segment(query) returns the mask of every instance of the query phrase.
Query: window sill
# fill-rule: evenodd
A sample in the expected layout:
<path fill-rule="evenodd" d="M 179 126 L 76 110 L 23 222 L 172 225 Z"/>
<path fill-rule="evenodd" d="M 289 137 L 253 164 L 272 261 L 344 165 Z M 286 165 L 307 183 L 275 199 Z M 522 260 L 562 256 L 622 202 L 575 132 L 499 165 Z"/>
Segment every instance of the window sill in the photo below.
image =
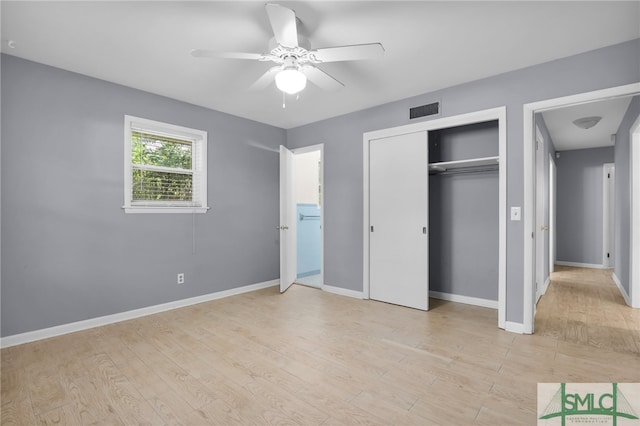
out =
<path fill-rule="evenodd" d="M 187 213 L 191 214 L 198 213 L 206 213 L 209 209 L 209 207 L 180 207 L 172 206 L 164 207 L 142 206 L 125 206 L 123 208 L 126 214 L 133 213 L 135 214 L 140 213 Z"/>

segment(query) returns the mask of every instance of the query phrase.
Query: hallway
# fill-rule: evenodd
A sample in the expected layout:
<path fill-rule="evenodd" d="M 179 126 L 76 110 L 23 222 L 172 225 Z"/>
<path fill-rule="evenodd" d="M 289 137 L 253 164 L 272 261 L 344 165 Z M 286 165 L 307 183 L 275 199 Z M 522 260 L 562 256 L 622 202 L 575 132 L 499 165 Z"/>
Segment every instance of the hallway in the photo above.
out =
<path fill-rule="evenodd" d="M 627 306 L 619 290 L 611 277 L 611 269 L 594 269 L 556 266 L 556 271 L 551 274 L 551 282 L 547 291 L 538 302 L 535 323 L 535 333 L 540 336 L 550 337 L 562 341 L 587 345 L 619 352 L 640 355 L 640 310 Z"/>

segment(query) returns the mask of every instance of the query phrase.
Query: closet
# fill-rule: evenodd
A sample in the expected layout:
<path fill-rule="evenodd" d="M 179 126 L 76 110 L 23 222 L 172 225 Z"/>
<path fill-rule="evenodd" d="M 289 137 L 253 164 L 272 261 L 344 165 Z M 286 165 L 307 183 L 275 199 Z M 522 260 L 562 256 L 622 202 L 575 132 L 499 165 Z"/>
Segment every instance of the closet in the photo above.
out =
<path fill-rule="evenodd" d="M 498 294 L 499 236 L 499 200 L 498 121 L 485 122 L 448 128 L 429 132 L 429 288 L 432 297 L 461 301 L 497 308 Z"/>
<path fill-rule="evenodd" d="M 504 107 L 373 132 L 364 133 L 365 177 L 364 192 L 364 297 L 427 311 L 430 297 L 499 309 L 498 322 L 503 329 L 505 324 L 506 168 L 499 162 L 506 154 L 506 132 Z"/>

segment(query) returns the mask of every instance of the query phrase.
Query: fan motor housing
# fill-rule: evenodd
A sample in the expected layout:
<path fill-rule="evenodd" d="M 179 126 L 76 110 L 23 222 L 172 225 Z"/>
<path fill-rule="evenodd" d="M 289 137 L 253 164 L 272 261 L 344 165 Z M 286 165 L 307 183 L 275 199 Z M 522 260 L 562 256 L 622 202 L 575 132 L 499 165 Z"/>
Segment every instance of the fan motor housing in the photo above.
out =
<path fill-rule="evenodd" d="M 298 46 L 306 50 L 311 50 L 311 46 L 309 41 L 308 38 L 304 37 L 305 36 L 298 35 Z M 288 49 L 288 48 L 284 46 L 280 46 L 276 40 L 273 36 L 269 41 L 268 46 L 269 52 L 273 52 L 273 50 L 278 48 L 280 47 L 284 49 Z"/>

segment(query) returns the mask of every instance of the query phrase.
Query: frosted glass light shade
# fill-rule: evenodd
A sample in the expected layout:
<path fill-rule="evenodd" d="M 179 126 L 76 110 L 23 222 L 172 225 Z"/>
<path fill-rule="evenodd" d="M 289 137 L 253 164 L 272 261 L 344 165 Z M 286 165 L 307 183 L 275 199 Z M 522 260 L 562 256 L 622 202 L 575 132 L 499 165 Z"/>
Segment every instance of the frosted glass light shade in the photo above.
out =
<path fill-rule="evenodd" d="M 275 78 L 276 85 L 278 89 L 286 93 L 290 94 L 294 94 L 299 92 L 305 88 L 307 80 L 306 76 L 301 72 L 296 69 L 284 69 L 277 74 Z"/>
<path fill-rule="evenodd" d="M 597 116 L 593 116 L 589 117 L 585 117 L 578 119 L 574 120 L 573 123 L 576 126 L 583 129 L 589 129 L 599 123 L 602 118 L 603 117 Z"/>

